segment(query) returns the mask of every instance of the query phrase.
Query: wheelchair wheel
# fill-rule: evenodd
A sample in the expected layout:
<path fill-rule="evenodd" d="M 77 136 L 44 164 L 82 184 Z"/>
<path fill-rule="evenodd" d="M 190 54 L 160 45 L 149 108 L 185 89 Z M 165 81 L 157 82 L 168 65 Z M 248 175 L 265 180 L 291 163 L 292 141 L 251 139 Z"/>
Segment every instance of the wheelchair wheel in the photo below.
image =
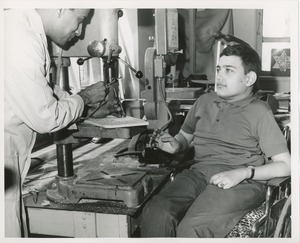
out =
<path fill-rule="evenodd" d="M 291 196 L 289 196 L 286 201 L 283 207 L 277 223 L 274 235 L 275 238 L 281 237 L 282 238 L 286 238 L 291 237 Z"/>

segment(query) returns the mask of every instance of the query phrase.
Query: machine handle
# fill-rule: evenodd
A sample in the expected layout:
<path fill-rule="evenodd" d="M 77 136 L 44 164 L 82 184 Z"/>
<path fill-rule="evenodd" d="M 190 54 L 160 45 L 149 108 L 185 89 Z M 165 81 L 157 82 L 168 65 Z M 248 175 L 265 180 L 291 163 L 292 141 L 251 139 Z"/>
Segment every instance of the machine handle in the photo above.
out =
<path fill-rule="evenodd" d="M 143 77 L 143 73 L 140 71 L 138 71 L 132 67 L 132 66 L 127 63 L 122 59 L 119 57 L 117 58 L 126 66 L 135 73 L 135 76 L 139 79 Z"/>
<path fill-rule="evenodd" d="M 86 57 L 88 58 L 83 58 L 85 59 L 81 58 L 77 59 L 77 64 L 79 65 L 83 65 L 83 63 L 87 60 L 93 58 L 91 57 Z"/>

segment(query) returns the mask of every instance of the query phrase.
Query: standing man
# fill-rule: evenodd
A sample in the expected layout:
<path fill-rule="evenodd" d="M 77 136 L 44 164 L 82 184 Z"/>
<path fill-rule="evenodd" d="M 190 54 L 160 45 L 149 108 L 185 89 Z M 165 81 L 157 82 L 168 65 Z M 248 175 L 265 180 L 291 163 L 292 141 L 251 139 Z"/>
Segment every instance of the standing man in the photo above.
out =
<path fill-rule="evenodd" d="M 5 168 L 11 171 L 13 175 L 12 185 L 5 190 L 5 237 L 20 237 L 26 235 L 26 230 L 24 226 L 24 208 L 22 204 L 21 189 L 31 161 L 31 151 L 34 145 L 37 133 L 52 133 L 69 126 L 73 123 L 82 115 L 85 105 L 100 102 L 105 96 L 105 87 L 101 81 L 72 96 L 57 86 L 52 86 L 49 79 L 50 61 L 47 43 L 47 37 L 60 46 L 64 45 L 75 37 L 81 35 L 82 25 L 89 13 L 90 9 L 6 9 L 4 15 L 4 34 L 5 42 L 4 61 L 4 91 L 5 163 Z"/>

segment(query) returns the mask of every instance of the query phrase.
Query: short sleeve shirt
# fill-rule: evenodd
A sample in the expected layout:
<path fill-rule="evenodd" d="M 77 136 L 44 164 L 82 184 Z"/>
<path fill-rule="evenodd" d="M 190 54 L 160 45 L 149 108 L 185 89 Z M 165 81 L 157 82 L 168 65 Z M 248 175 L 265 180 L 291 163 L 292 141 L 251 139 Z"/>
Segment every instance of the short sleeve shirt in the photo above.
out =
<path fill-rule="evenodd" d="M 218 97 L 214 91 L 203 95 L 195 102 L 188 114 L 182 127 L 183 132 L 194 134 L 195 159 L 204 164 L 248 165 L 261 165 L 265 162 L 265 158 L 273 156 L 288 151 L 286 141 L 279 127 L 276 122 L 272 112 L 267 104 L 250 96 L 240 101 L 231 103 Z"/>

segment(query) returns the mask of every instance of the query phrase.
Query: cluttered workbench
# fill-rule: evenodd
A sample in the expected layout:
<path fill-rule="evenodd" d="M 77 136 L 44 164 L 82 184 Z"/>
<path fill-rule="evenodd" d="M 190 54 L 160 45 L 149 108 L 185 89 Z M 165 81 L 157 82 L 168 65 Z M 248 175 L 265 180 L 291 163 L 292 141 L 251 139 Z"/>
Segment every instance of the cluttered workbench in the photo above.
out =
<path fill-rule="evenodd" d="M 76 181 L 80 187 L 81 183 L 88 184 L 93 181 L 92 187 L 99 191 L 99 186 L 103 185 L 99 195 L 103 195 L 103 199 L 81 199 L 76 202 L 54 202 L 47 194 L 55 189 L 55 178 L 57 174 L 56 162 L 55 158 L 40 165 L 30 172 L 26 178 L 23 189 L 23 197 L 28 219 L 29 232 L 32 236 L 39 235 L 66 237 L 131 237 L 135 235 L 139 226 L 139 219 L 143 206 L 147 200 L 169 180 L 170 171 L 157 165 L 152 166 L 141 164 L 135 157 L 125 156 L 116 158 L 114 155 L 119 151 L 127 147 L 129 142 L 129 139 L 104 139 L 104 142 L 92 143 L 88 143 L 78 148 L 74 149 L 73 153 L 74 165 L 74 171 L 76 175 Z M 117 200 L 109 200 L 106 198 L 112 198 Z M 92 179 L 84 180 L 87 177 Z"/>

